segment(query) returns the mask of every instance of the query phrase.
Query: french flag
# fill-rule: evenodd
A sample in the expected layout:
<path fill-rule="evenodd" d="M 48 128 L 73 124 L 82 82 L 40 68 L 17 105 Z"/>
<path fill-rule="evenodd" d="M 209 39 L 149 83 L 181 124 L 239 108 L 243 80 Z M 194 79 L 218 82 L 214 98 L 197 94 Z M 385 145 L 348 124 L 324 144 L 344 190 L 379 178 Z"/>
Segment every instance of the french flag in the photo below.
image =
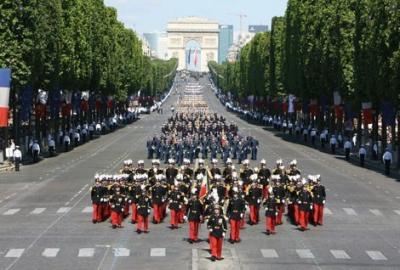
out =
<path fill-rule="evenodd" d="M 0 127 L 7 127 L 8 125 L 9 100 L 10 91 L 11 73 L 11 69 L 7 68 L 2 68 L 4 69 L 0 69 Z"/>

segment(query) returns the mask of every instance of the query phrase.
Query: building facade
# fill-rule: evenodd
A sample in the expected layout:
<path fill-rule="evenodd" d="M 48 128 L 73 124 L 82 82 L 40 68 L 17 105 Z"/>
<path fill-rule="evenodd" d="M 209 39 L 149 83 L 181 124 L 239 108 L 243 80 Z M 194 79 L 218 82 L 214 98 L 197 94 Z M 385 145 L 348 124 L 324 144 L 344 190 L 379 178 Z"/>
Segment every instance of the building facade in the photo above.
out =
<path fill-rule="evenodd" d="M 220 64 L 227 60 L 227 58 L 229 50 L 233 43 L 233 25 L 220 25 L 219 30 L 220 30 L 219 35 L 219 52 L 218 63 Z"/>

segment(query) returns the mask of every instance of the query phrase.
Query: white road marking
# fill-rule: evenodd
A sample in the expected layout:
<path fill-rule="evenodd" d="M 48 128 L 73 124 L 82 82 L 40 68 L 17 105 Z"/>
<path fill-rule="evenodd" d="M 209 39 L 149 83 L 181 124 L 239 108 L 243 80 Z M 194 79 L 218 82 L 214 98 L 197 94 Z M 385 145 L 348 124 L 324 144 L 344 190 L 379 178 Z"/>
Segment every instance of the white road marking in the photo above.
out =
<path fill-rule="evenodd" d="M 78 257 L 93 257 L 95 251 L 94 248 L 83 248 L 79 249 Z"/>
<path fill-rule="evenodd" d="M 21 257 L 21 256 L 23 253 L 25 249 L 10 249 L 5 256 L 5 257 L 10 258 L 17 258 Z"/>
<path fill-rule="evenodd" d="M 354 216 L 358 215 L 357 214 L 353 208 L 343 208 L 343 209 L 346 213 L 346 214 Z"/>
<path fill-rule="evenodd" d="M 394 210 L 394 212 L 398 215 L 400 215 L 400 210 Z"/>
<path fill-rule="evenodd" d="M 47 248 L 43 251 L 42 256 L 45 257 L 50 258 L 55 257 L 57 256 L 60 249 L 58 248 Z"/>
<path fill-rule="evenodd" d="M 325 207 L 324 208 L 324 214 L 328 215 L 332 215 L 332 212 L 329 208 Z"/>
<path fill-rule="evenodd" d="M 331 254 L 337 259 L 350 259 L 350 256 L 343 250 L 330 250 Z"/>
<path fill-rule="evenodd" d="M 199 257 L 198 253 L 198 249 L 192 249 L 192 270 L 198 270 L 198 259 Z"/>
<path fill-rule="evenodd" d="M 166 249 L 164 248 L 152 248 L 150 254 L 151 257 L 165 257 L 166 255 Z"/>
<path fill-rule="evenodd" d="M 126 257 L 130 256 L 130 250 L 126 248 L 114 248 L 114 256 L 119 257 Z"/>
<path fill-rule="evenodd" d="M 57 213 L 66 213 L 70 211 L 71 209 L 71 207 L 60 207 L 57 211 Z"/>
<path fill-rule="evenodd" d="M 308 249 L 296 249 L 296 251 L 299 257 L 303 259 L 314 259 L 315 257 L 312 252 Z"/>
<path fill-rule="evenodd" d="M 92 207 L 90 206 L 86 207 L 80 212 L 85 213 L 92 213 Z"/>
<path fill-rule="evenodd" d="M 262 256 L 265 258 L 277 258 L 279 257 L 275 249 L 261 249 Z"/>
<path fill-rule="evenodd" d="M 20 208 L 15 208 L 17 209 L 10 209 L 3 213 L 3 215 L 13 215 L 20 211 Z"/>
<path fill-rule="evenodd" d="M 369 209 L 370 212 L 376 216 L 382 216 L 383 215 L 381 211 L 377 209 Z"/>
<path fill-rule="evenodd" d="M 46 209 L 47 208 L 35 208 L 34 210 L 29 213 L 35 215 L 43 213 Z"/>
<path fill-rule="evenodd" d="M 373 260 L 387 260 L 387 258 L 379 251 L 366 251 L 367 255 Z"/>

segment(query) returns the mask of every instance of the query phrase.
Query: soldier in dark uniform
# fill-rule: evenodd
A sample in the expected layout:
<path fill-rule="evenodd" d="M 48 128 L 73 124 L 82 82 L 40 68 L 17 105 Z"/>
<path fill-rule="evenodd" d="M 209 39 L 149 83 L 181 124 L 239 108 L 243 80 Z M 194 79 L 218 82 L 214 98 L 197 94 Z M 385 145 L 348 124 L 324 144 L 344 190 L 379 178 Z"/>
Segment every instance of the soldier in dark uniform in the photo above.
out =
<path fill-rule="evenodd" d="M 245 200 L 241 197 L 239 195 L 238 191 L 234 191 L 233 196 L 230 200 L 227 209 L 227 217 L 228 215 L 231 230 L 230 231 L 230 237 L 229 242 L 232 244 L 236 242 L 240 242 L 241 241 L 240 236 L 240 222 L 244 215 L 246 208 L 246 204 Z"/>
<path fill-rule="evenodd" d="M 267 198 L 269 193 L 268 194 L 269 182 L 271 175 L 271 174 L 270 170 L 266 167 L 266 163 L 265 159 L 262 159 L 260 162 L 260 168 L 258 172 L 258 176 L 261 186 L 262 184 L 263 190 L 263 198 Z"/>
<path fill-rule="evenodd" d="M 222 214 L 219 206 L 215 206 L 214 209 L 213 213 L 208 220 L 207 225 L 207 227 L 210 233 L 209 236 L 209 240 L 211 252 L 211 260 L 213 261 L 218 260 L 222 260 L 222 249 L 223 239 L 227 230 L 227 224 L 225 218 Z"/>
<path fill-rule="evenodd" d="M 229 157 L 226 162 L 226 165 L 223 171 L 222 175 L 224 179 L 225 183 L 227 186 L 231 185 L 233 181 L 232 176 L 233 169 L 232 168 L 232 161 Z"/>
<path fill-rule="evenodd" d="M 199 166 L 195 171 L 195 177 L 197 178 L 198 175 L 201 174 L 204 176 L 208 175 L 207 174 L 207 170 L 204 166 L 204 161 L 203 159 L 199 159 L 198 162 L 198 166 Z"/>
<path fill-rule="evenodd" d="M 221 175 L 221 171 L 220 170 L 217 166 L 218 160 L 216 159 L 212 159 L 211 162 L 211 169 L 210 167 L 208 176 L 210 179 L 214 179 L 215 175 Z"/>
<path fill-rule="evenodd" d="M 150 206 L 151 200 L 147 194 L 146 187 L 145 185 L 141 185 L 141 190 L 137 196 L 137 207 L 138 221 L 136 225 L 137 229 L 137 233 L 140 234 L 143 232 L 148 234 L 148 217 L 150 214 L 151 204 Z"/>
<path fill-rule="evenodd" d="M 167 169 L 165 171 L 166 180 L 169 187 L 172 187 L 170 186 L 174 185 L 174 181 L 178 173 L 178 169 L 175 166 L 175 161 L 172 159 L 169 160 L 169 165 Z"/>
<path fill-rule="evenodd" d="M 165 202 L 167 193 L 167 190 L 165 186 L 161 185 L 160 178 L 156 176 L 156 181 L 155 185 L 151 188 L 151 193 L 153 212 L 153 222 L 154 224 L 161 223 L 163 218 L 163 206 Z"/>
<path fill-rule="evenodd" d="M 308 228 L 309 216 L 312 209 L 312 196 L 310 192 L 307 189 L 306 185 L 303 185 L 302 190 L 300 191 L 298 195 L 299 215 L 299 229 L 302 231 L 308 230 Z"/>
<path fill-rule="evenodd" d="M 179 191 L 179 187 L 178 186 L 174 186 L 174 190 L 170 191 L 168 198 L 169 198 L 170 219 L 170 224 L 171 224 L 170 228 L 173 230 L 174 229 L 178 229 L 179 217 L 181 210 L 182 212 L 182 207 L 184 203 L 184 195 Z"/>
<path fill-rule="evenodd" d="M 325 187 L 321 184 L 321 179 L 319 175 L 318 175 L 312 180 L 316 181 L 316 185 L 314 186 L 312 190 L 313 198 L 313 216 L 314 226 L 319 225 L 323 225 L 323 213 L 326 197 Z"/>
<path fill-rule="evenodd" d="M 252 225 L 258 224 L 259 220 L 259 213 L 260 205 L 262 201 L 262 189 L 260 185 L 258 184 L 257 180 L 257 175 L 252 175 L 251 178 L 252 183 L 250 187 L 248 188 L 246 196 L 247 197 L 247 201 L 249 205 L 250 212 L 249 217 L 249 224 Z"/>
<path fill-rule="evenodd" d="M 266 200 L 265 200 L 264 204 L 265 208 L 266 226 L 266 235 L 275 234 L 276 216 L 277 218 L 278 213 L 276 201 L 273 192 L 271 192 Z"/>
<path fill-rule="evenodd" d="M 243 182 L 243 185 L 245 189 L 246 189 L 249 184 L 251 183 L 250 178 L 250 177 L 253 173 L 253 172 L 251 168 L 249 168 L 249 162 L 247 159 L 243 161 L 243 166 L 240 171 L 240 178 Z"/>
<path fill-rule="evenodd" d="M 203 205 L 199 199 L 197 194 L 196 192 L 192 192 L 191 197 L 186 208 L 185 219 L 187 219 L 189 223 L 189 237 L 188 242 L 191 244 L 199 241 L 198 235 L 203 213 Z"/>
<path fill-rule="evenodd" d="M 125 197 L 123 197 L 120 191 L 120 190 L 119 186 L 115 189 L 115 193 L 110 199 L 111 212 L 111 216 L 112 228 L 114 229 L 118 227 L 118 228 L 122 228 L 122 217 L 125 200 Z"/>
<path fill-rule="evenodd" d="M 131 224 L 135 224 L 138 220 L 137 213 L 137 197 L 139 193 L 140 195 L 141 189 L 140 185 L 138 182 L 136 174 L 133 179 L 133 182 L 128 188 L 129 191 L 128 202 L 130 205 L 132 213 L 131 216 Z"/>
<path fill-rule="evenodd" d="M 99 175 L 96 174 L 95 179 L 95 184 L 91 189 L 91 197 L 93 210 L 92 215 L 92 222 L 95 223 L 103 221 L 102 204 L 103 196 L 104 192 L 104 188 L 102 187 Z"/>
<path fill-rule="evenodd" d="M 284 187 L 281 183 L 280 177 L 276 175 L 277 176 L 274 176 L 276 182 L 273 188 L 274 197 L 275 197 L 277 203 L 278 213 L 276 223 L 277 225 L 281 225 L 282 223 L 282 219 L 285 209 L 285 198 L 286 192 Z"/>

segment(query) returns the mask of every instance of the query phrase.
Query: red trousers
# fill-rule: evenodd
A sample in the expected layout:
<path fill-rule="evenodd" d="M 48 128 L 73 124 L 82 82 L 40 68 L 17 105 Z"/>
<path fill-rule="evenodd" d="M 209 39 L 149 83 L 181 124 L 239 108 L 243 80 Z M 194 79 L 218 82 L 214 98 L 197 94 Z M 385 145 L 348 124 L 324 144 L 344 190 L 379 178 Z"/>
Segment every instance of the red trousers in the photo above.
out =
<path fill-rule="evenodd" d="M 138 221 L 136 226 L 137 230 L 144 231 L 148 231 L 148 216 L 146 216 L 138 215 Z"/>
<path fill-rule="evenodd" d="M 240 224 L 241 220 L 238 220 L 230 219 L 230 225 L 231 229 L 230 234 L 230 239 L 235 240 L 233 241 L 238 241 L 240 238 Z"/>
<path fill-rule="evenodd" d="M 275 231 L 276 216 L 266 216 L 266 230 L 272 233 L 276 232 Z"/>
<path fill-rule="evenodd" d="M 196 241 L 198 240 L 198 234 L 199 230 L 200 222 L 194 221 L 189 221 L 189 239 Z"/>
<path fill-rule="evenodd" d="M 131 218 L 132 221 L 136 222 L 138 221 L 137 210 L 137 205 L 134 203 L 131 204 L 131 209 L 132 213 Z"/>
<path fill-rule="evenodd" d="M 105 218 L 108 218 L 110 215 L 111 210 L 109 209 L 111 209 L 109 204 L 105 205 L 102 206 L 104 207 L 102 207 L 104 211 L 103 214 Z"/>
<path fill-rule="evenodd" d="M 155 204 L 153 204 L 153 218 L 156 222 L 160 223 L 162 219 L 163 214 L 162 203 L 161 205 Z"/>
<path fill-rule="evenodd" d="M 172 209 L 170 211 L 170 224 L 174 226 L 178 226 L 179 220 L 179 212 L 181 211 L 177 211 Z"/>
<path fill-rule="evenodd" d="M 240 221 L 240 229 L 243 229 L 245 226 L 245 215 L 243 215 L 243 217 Z"/>
<path fill-rule="evenodd" d="M 303 229 L 307 229 L 309 220 L 309 213 L 308 211 L 300 210 L 299 213 L 299 223 L 301 228 Z"/>
<path fill-rule="evenodd" d="M 251 222 L 254 223 L 258 223 L 259 219 L 259 207 L 256 205 L 249 205 L 249 211 L 250 209 L 249 217 Z"/>
<path fill-rule="evenodd" d="M 284 204 L 280 204 L 282 203 L 278 204 L 278 214 L 276 219 L 276 223 L 278 224 L 282 224 L 282 220 L 284 212 L 285 209 Z"/>
<path fill-rule="evenodd" d="M 119 226 L 121 225 L 122 221 L 122 213 L 116 212 L 117 211 L 112 211 L 111 214 L 111 221 L 112 225 Z"/>
<path fill-rule="evenodd" d="M 222 250 L 223 238 L 218 238 L 212 235 L 210 235 L 209 240 L 210 238 L 210 243 L 211 255 L 219 259 L 222 255 Z"/>
<path fill-rule="evenodd" d="M 99 222 L 101 222 L 103 220 L 102 211 L 103 213 L 103 208 L 101 204 L 95 204 L 93 203 L 92 205 L 93 209 L 92 216 L 92 220 Z"/>
<path fill-rule="evenodd" d="M 322 204 L 318 204 L 314 203 L 313 206 L 313 220 L 315 224 L 323 225 L 323 215 L 324 205 Z"/>

